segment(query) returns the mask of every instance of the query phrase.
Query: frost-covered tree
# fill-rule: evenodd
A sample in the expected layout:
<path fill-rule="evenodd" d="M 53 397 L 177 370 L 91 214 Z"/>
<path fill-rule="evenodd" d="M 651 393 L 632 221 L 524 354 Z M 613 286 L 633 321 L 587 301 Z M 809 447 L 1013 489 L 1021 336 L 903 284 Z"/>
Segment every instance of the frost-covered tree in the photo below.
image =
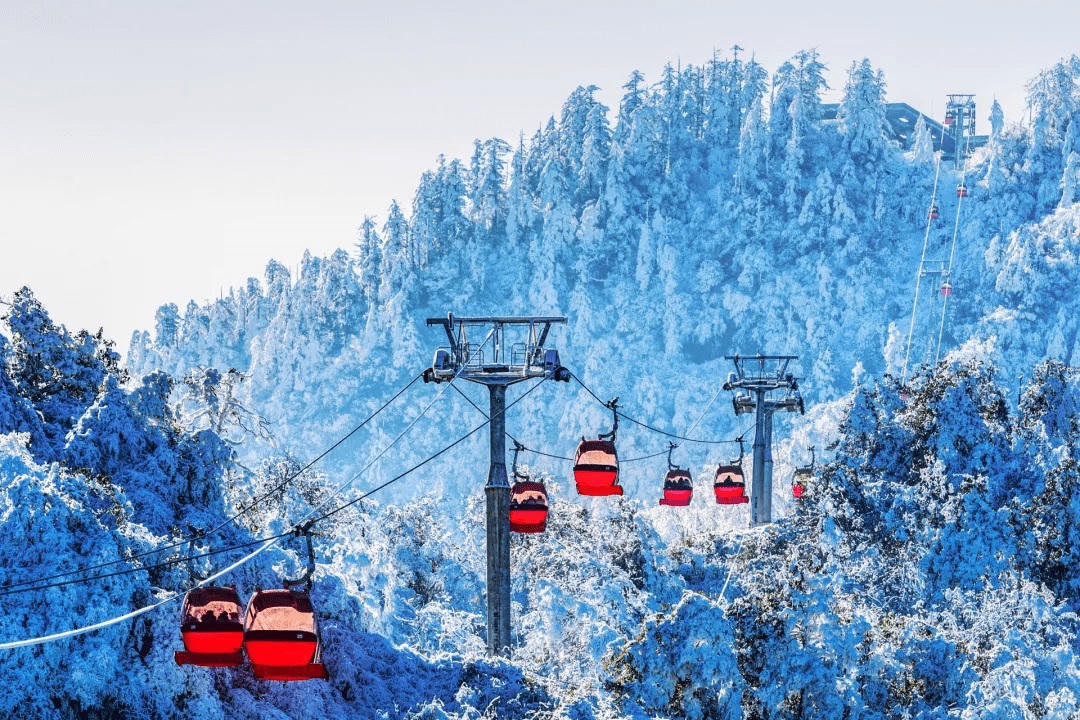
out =
<path fill-rule="evenodd" d="M 357 266 L 360 286 L 365 298 L 369 304 L 376 298 L 378 290 L 378 280 L 381 273 L 380 250 L 381 243 L 374 218 L 366 215 L 359 230 L 356 248 Z"/>
<path fill-rule="evenodd" d="M 929 164 L 933 157 L 933 144 L 932 137 L 923 115 L 920 114 L 909 138 L 909 143 L 910 151 L 908 155 L 912 162 L 923 164 Z"/>
<path fill-rule="evenodd" d="M 155 314 L 155 343 L 160 347 L 171 347 L 177 344 L 180 317 L 177 306 L 173 303 L 169 303 L 160 307 Z"/>
<path fill-rule="evenodd" d="M 867 165 L 878 162 L 882 159 L 887 142 L 885 132 L 887 126 L 885 86 L 884 73 L 880 70 L 875 71 L 867 58 L 858 63 L 852 63 L 837 116 L 840 122 L 841 133 L 845 136 L 845 145 L 853 160 Z"/>
<path fill-rule="evenodd" d="M 100 331 L 95 336 L 83 331 L 73 336 L 62 326 L 55 325 L 44 307 L 25 286 L 14 294 L 10 308 L 4 318 L 11 333 L 10 349 L 6 354 L 6 366 L 9 377 L 19 395 L 31 404 L 41 419 L 43 434 L 34 438 L 44 444 L 31 447 L 36 456 L 45 461 L 58 458 L 66 435 L 84 411 L 94 400 L 106 376 L 113 372 L 122 382 L 127 377 L 119 367 L 119 356 Z"/>
<path fill-rule="evenodd" d="M 645 92 L 641 85 L 644 80 L 643 74 L 636 70 L 631 73 L 627 82 L 622 87 L 625 91 L 620 103 L 615 136 L 616 140 L 623 142 L 628 137 L 633 120 L 633 114 L 643 105 Z"/>
<path fill-rule="evenodd" d="M 510 151 L 510 145 L 503 140 L 495 138 L 483 142 L 475 141 L 475 151 L 470 169 L 469 195 L 471 206 L 473 223 L 492 236 L 503 233 L 506 218 L 505 157 Z"/>
<path fill-rule="evenodd" d="M 801 193 L 805 175 L 808 145 L 822 114 L 820 94 L 829 87 L 824 78 L 825 65 L 819 61 L 817 50 L 806 50 L 798 53 L 777 70 L 773 78 L 773 93 L 770 105 L 769 124 L 769 158 L 774 167 L 778 168 L 780 198 L 789 215 L 794 215 L 802 203 Z"/>
<path fill-rule="evenodd" d="M 607 173 L 607 165 L 610 152 L 612 134 L 607 118 L 608 108 L 597 101 L 589 110 L 586 120 L 582 145 L 582 159 L 577 184 L 580 203 L 585 204 L 597 201 L 600 196 Z"/>
<path fill-rule="evenodd" d="M 1080 184 L 1080 153 L 1073 151 L 1068 156 L 1062 179 L 1062 194 L 1059 206 L 1063 208 L 1069 207 L 1076 201 Z"/>

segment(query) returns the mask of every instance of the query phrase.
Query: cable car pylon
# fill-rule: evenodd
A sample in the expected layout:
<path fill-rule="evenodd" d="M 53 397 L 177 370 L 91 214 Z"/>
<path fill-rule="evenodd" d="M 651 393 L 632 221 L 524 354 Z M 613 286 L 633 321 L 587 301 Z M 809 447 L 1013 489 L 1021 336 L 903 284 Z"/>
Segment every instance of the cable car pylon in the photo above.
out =
<path fill-rule="evenodd" d="M 442 326 L 450 345 L 436 349 L 431 367 L 424 371 L 424 382 L 442 382 L 459 378 L 488 386 L 490 401 L 489 421 L 490 451 L 488 479 L 485 487 L 486 503 L 487 567 L 487 654 L 509 657 L 511 645 L 510 520 L 511 489 L 506 472 L 506 390 L 509 385 L 530 379 L 551 379 L 568 382 L 571 374 L 560 364 L 558 350 L 545 347 L 551 325 L 567 322 L 563 316 L 534 317 L 492 316 L 480 317 L 458 317 L 450 313 L 444 318 L 428 318 L 427 326 Z M 505 335 L 509 328 L 525 334 L 522 340 L 507 345 Z M 468 342 L 470 333 L 481 332 L 488 328 L 488 334 L 480 344 Z M 490 340 L 491 358 L 485 358 L 485 348 Z"/>
<path fill-rule="evenodd" d="M 738 390 L 733 399 L 733 405 L 736 415 L 754 412 L 756 418 L 753 451 L 753 470 L 751 500 L 751 525 L 756 526 L 772 523 L 772 416 L 776 411 L 805 412 L 803 399 L 799 391 L 797 379 L 787 371 L 791 361 L 798 360 L 798 356 L 776 356 L 760 355 L 744 357 L 736 355 L 724 357 L 734 363 L 736 371 L 730 374 L 723 386 L 724 391 Z M 768 400 L 768 393 L 784 390 L 785 396 L 778 400 Z M 775 370 L 765 367 L 775 362 Z"/>

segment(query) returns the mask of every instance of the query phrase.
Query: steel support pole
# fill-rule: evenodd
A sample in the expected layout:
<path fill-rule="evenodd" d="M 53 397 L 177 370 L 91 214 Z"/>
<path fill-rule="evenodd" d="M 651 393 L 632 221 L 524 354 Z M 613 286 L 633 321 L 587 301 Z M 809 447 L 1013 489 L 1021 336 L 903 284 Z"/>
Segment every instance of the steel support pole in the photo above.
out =
<path fill-rule="evenodd" d="M 769 522 L 767 499 L 765 493 L 765 392 L 759 389 L 755 389 L 756 397 L 756 412 L 755 435 L 753 449 L 753 468 L 751 510 L 751 523 L 753 527 Z"/>
<path fill-rule="evenodd" d="M 773 410 L 769 409 L 765 414 L 764 422 L 765 424 L 765 447 L 764 470 L 764 482 L 765 510 L 761 522 L 766 523 L 772 523 L 772 510 L 773 472 L 772 441 Z"/>
<path fill-rule="evenodd" d="M 485 490 L 486 498 L 487 567 L 487 630 L 488 654 L 509 657 L 511 644 L 510 631 L 511 610 L 510 595 L 510 565 L 509 510 L 511 492 L 508 482 L 505 461 L 505 426 L 506 386 L 501 384 L 488 385 L 490 396 L 490 472 Z"/>

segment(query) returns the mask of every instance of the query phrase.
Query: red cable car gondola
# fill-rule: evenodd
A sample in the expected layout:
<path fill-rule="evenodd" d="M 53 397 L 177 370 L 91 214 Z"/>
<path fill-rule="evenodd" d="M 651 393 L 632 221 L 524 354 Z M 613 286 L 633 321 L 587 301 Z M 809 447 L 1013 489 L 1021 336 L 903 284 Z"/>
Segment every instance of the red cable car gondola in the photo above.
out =
<path fill-rule="evenodd" d="M 509 514 L 510 530 L 519 533 L 540 533 L 546 531 L 546 522 L 548 511 L 546 490 L 543 483 L 530 481 L 515 482 L 512 488 Z"/>
<path fill-rule="evenodd" d="M 812 456 L 810 466 L 796 468 L 792 477 L 792 494 L 795 499 L 802 499 L 810 482 L 813 478 L 814 458 L 814 454 L 815 448 L 811 445 L 810 449 Z"/>
<path fill-rule="evenodd" d="M 240 615 L 242 602 L 234 587 L 196 587 L 186 594 L 181 614 L 181 629 L 185 650 L 173 653 L 177 665 L 195 665 L 205 667 L 233 667 L 243 663 L 242 647 L 244 636 Z"/>
<path fill-rule="evenodd" d="M 930 209 L 929 215 L 930 219 L 934 220 L 939 218 L 939 209 L 937 205 L 933 204 Z"/>
<path fill-rule="evenodd" d="M 741 467 L 736 465 L 726 466 L 722 465 L 717 467 L 716 476 L 714 483 L 714 492 L 718 504 L 742 504 L 750 501 L 745 493 L 745 482 Z"/>
<path fill-rule="evenodd" d="M 244 645 L 257 677 L 270 680 L 289 681 L 318 678 L 329 679 L 321 660 L 321 647 L 317 620 L 308 593 L 289 589 L 258 590 L 248 604 L 243 633 Z"/>
<path fill-rule="evenodd" d="M 677 468 L 669 470 L 665 478 L 663 493 L 664 497 L 659 500 L 659 504 L 671 506 L 689 506 L 693 493 L 691 473 L 686 469 Z"/>
<path fill-rule="evenodd" d="M 671 453 L 677 446 L 669 441 L 668 471 L 665 477 L 663 489 L 663 497 L 659 501 L 659 505 L 676 506 L 689 506 L 693 494 L 692 477 L 688 469 L 682 469 L 672 463 L 671 458 Z"/>
<path fill-rule="evenodd" d="M 738 440 L 740 448 L 739 458 L 730 465 L 721 465 L 717 467 L 714 483 L 714 491 L 717 504 L 741 504 L 749 502 L 745 492 L 745 480 L 741 465 L 744 454 L 743 451 L 742 436 Z"/>
<path fill-rule="evenodd" d="M 606 405 L 613 411 L 614 420 L 612 432 L 599 435 L 597 440 L 581 440 L 575 457 L 574 476 L 579 495 L 594 496 L 623 495 L 623 489 L 618 483 L 618 461 L 615 443 L 618 422 L 617 403 L 618 397 Z"/>
<path fill-rule="evenodd" d="M 944 121 L 944 125 L 948 126 L 952 126 L 955 121 L 954 115 L 952 111 L 946 113 Z"/>
<path fill-rule="evenodd" d="M 956 192 L 958 198 L 964 198 L 968 197 L 968 191 L 965 185 L 962 182 L 957 188 Z"/>
<path fill-rule="evenodd" d="M 330 679 L 321 660 L 321 641 L 317 619 L 310 598 L 311 578 L 314 573 L 314 556 L 308 527 L 296 531 L 307 538 L 308 570 L 298 581 L 285 581 L 285 589 L 258 590 L 248 603 L 244 626 L 244 646 L 256 676 L 263 679 L 282 681 L 293 681 L 311 679 Z M 306 591 L 292 590 L 290 585 L 306 583 Z"/>
<path fill-rule="evenodd" d="M 514 484 L 511 489 L 511 496 L 509 512 L 509 524 L 511 532 L 526 533 L 540 533 L 545 531 L 548 508 L 546 488 L 542 482 L 532 481 L 517 472 L 517 455 L 525 447 L 515 441 L 515 451 L 513 465 Z"/>
<path fill-rule="evenodd" d="M 952 292 L 952 286 L 950 281 L 947 279 L 943 281 L 941 286 L 940 291 L 943 296 L 951 296 Z"/>

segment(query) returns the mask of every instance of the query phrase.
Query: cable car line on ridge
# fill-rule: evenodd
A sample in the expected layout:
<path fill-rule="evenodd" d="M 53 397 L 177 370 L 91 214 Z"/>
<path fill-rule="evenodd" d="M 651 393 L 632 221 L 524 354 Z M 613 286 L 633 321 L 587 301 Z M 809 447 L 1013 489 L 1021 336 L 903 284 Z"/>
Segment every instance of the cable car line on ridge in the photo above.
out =
<path fill-rule="evenodd" d="M 961 208 L 963 201 L 968 195 L 966 184 L 966 176 L 969 162 L 965 161 L 961 175 L 961 182 L 957 189 L 957 206 L 950 252 L 945 281 L 942 285 L 941 292 L 944 297 L 943 301 L 942 314 L 935 354 L 935 365 L 940 357 L 940 348 L 943 332 L 948 301 L 952 293 L 951 276 L 959 225 Z M 969 153 L 971 136 L 967 135 L 965 155 Z"/>
<path fill-rule="evenodd" d="M 937 218 L 936 209 L 936 196 L 940 173 L 941 163 L 941 156 L 936 156 L 935 161 L 935 175 L 931 198 L 931 209 L 927 216 L 924 237 L 924 241 L 920 258 L 919 270 L 917 277 L 913 303 L 913 307 L 905 353 L 901 384 L 905 384 L 911 344 L 915 323 L 916 312 L 922 277 L 922 270 L 925 260 L 929 236 L 933 220 Z"/>
<path fill-rule="evenodd" d="M 944 277 L 939 290 L 943 301 L 936 345 L 934 345 L 932 335 L 926 351 L 926 361 L 928 362 L 930 344 L 935 346 L 934 365 L 939 361 L 948 302 L 953 290 L 951 279 L 960 219 L 963 200 L 969 196 L 966 179 L 972 134 L 966 134 L 964 148 L 962 152 L 957 142 L 955 149 L 958 158 L 965 158 L 961 170 L 960 182 L 956 189 L 957 203 L 950 252 L 948 261 L 930 261 L 941 265 L 934 273 Z M 921 280 L 925 270 L 927 249 L 931 223 L 939 216 L 936 198 L 941 162 L 941 157 L 939 153 L 936 158 L 935 177 L 923 246 L 916 283 L 911 317 L 902 373 L 901 386 L 906 385 L 907 371 L 919 300 Z M 953 117 L 951 109 L 946 116 L 946 125 L 952 124 Z"/>
<path fill-rule="evenodd" d="M 131 561 L 167 550 L 176 548 L 195 540 L 206 538 L 216 533 L 256 507 L 262 501 L 271 495 L 280 491 L 346 441 L 384 410 L 422 377 L 421 372 L 373 413 L 323 452 L 273 488 L 258 496 L 223 522 L 213 528 L 153 549 L 129 555 L 123 558 L 82 568 L 70 570 L 39 578 L 3 584 L 0 588 L 0 596 L 14 594 L 10 589 L 52 580 L 70 575 L 89 572 L 114 565 Z"/>

